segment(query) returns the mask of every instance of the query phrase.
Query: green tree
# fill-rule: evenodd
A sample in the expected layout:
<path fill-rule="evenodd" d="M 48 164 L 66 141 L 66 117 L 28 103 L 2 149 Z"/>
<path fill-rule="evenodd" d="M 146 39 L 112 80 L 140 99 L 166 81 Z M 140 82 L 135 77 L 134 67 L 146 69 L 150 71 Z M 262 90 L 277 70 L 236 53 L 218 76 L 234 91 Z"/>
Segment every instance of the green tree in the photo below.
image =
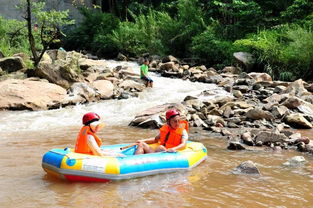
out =
<path fill-rule="evenodd" d="M 52 10 L 48 11 L 44 11 L 45 3 L 43 2 L 35 2 L 28 0 L 22 0 L 20 6 L 21 9 L 25 11 L 25 17 L 24 17 L 27 22 L 28 37 L 31 51 L 33 56 L 34 65 L 37 66 L 46 50 L 47 50 L 52 43 L 56 41 L 60 41 L 61 29 L 64 25 L 74 24 L 74 20 L 69 20 L 68 17 L 69 10 L 63 11 L 58 11 Z M 38 34 L 40 38 L 40 43 L 36 42 L 34 37 L 34 33 Z M 33 19 L 36 23 L 39 28 L 34 31 L 33 24 Z M 40 45 L 40 50 L 38 56 L 36 44 Z"/>
<path fill-rule="evenodd" d="M 291 5 L 284 11 L 281 14 L 282 19 L 286 22 L 291 22 L 300 21 L 306 17 L 313 12 L 313 2 L 306 0 L 295 0 L 292 5 Z"/>

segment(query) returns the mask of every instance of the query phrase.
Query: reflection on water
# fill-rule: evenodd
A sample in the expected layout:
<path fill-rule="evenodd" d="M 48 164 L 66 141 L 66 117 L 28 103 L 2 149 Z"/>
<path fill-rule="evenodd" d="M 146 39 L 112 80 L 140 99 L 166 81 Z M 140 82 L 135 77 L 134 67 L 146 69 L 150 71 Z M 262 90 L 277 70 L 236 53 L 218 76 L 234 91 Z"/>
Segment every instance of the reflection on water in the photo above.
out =
<path fill-rule="evenodd" d="M 0 187 L 5 187 L 0 189 L 0 203 L 1 207 L 13 208 L 18 207 L 93 207 L 97 208 L 110 207 L 157 207 L 272 207 L 312 207 L 313 199 L 313 178 L 312 157 L 292 150 L 277 152 L 270 151 L 264 152 L 258 152 L 230 151 L 226 150 L 227 142 L 222 139 L 208 138 L 204 131 L 197 134 L 197 138 L 203 138 L 203 142 L 208 149 L 208 159 L 190 171 L 150 176 L 141 178 L 105 183 L 71 183 L 50 177 L 41 169 L 41 156 L 51 148 L 73 147 L 79 126 L 73 126 L 66 129 L 54 129 L 53 131 L 37 132 L 30 131 L 22 134 L 10 134 L 1 132 L 0 136 L 5 139 L 0 140 L 0 158 L 1 172 Z M 106 144 L 126 143 L 156 135 L 157 130 L 146 130 L 129 127 L 107 126 L 100 134 Z M 245 160 L 251 160 L 255 162 L 262 173 L 261 177 L 236 175 L 231 174 L 231 170 Z M 302 167 L 292 168 L 281 166 L 285 161 L 296 155 L 303 155 L 309 162 Z"/>

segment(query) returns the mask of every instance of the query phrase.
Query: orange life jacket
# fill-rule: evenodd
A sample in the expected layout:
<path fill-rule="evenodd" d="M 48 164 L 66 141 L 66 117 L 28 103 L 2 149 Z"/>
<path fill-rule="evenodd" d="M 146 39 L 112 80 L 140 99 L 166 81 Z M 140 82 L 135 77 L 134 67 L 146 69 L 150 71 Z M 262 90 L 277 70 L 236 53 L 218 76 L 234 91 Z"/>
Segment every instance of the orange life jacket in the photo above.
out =
<path fill-rule="evenodd" d="M 93 154 L 87 143 L 88 135 L 92 135 L 95 139 L 99 147 L 102 145 L 102 141 L 101 140 L 96 134 L 92 132 L 89 126 L 83 126 L 80 131 L 78 135 L 75 147 L 75 151 L 76 153 L 91 154 L 91 155 Z"/>
<path fill-rule="evenodd" d="M 177 129 L 173 129 L 167 124 L 163 125 L 160 129 L 160 135 L 159 144 L 165 146 L 166 148 L 170 148 L 178 146 L 181 142 L 183 131 L 185 128 L 188 133 L 188 122 L 186 121 L 180 121 L 179 127 Z"/>

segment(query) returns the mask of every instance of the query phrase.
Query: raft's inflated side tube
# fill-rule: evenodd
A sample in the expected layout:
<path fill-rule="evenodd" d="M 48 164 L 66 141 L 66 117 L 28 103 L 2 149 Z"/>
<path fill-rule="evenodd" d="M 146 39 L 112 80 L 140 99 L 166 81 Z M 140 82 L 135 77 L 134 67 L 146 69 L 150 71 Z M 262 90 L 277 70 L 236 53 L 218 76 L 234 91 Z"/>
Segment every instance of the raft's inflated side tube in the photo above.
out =
<path fill-rule="evenodd" d="M 43 169 L 49 174 L 72 181 L 90 181 L 103 182 L 113 180 L 118 180 L 138 177 L 160 173 L 166 173 L 181 170 L 187 170 L 192 168 L 200 163 L 207 158 L 207 150 L 202 143 L 188 141 L 186 149 L 173 153 L 164 152 L 138 155 L 133 155 L 135 151 L 135 147 L 130 148 L 121 152 L 128 156 L 124 157 L 102 157 L 77 153 L 73 152 L 73 150 L 69 148 L 61 149 L 53 149 L 43 155 L 42 164 Z M 116 152 L 120 152 L 120 148 L 130 144 L 119 144 L 117 145 L 102 146 L 101 149 L 110 150 Z"/>

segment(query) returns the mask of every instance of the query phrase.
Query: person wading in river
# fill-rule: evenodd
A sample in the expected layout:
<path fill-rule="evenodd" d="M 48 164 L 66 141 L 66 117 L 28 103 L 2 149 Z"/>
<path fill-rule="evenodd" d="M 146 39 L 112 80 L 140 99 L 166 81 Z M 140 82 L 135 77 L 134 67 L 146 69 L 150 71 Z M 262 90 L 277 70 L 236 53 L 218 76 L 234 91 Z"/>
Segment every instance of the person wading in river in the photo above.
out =
<path fill-rule="evenodd" d="M 138 140 L 136 144 L 137 144 L 137 148 L 134 154 L 141 154 L 166 151 L 169 152 L 175 152 L 186 147 L 186 143 L 188 139 L 188 121 L 181 121 L 180 114 L 177 110 L 171 109 L 166 112 L 166 117 L 167 123 L 160 128 L 160 133 L 155 138 L 151 138 L 143 140 Z M 159 143 L 159 145 L 154 149 L 147 144 Z"/>
<path fill-rule="evenodd" d="M 88 154 L 92 155 L 103 156 L 125 156 L 122 154 L 116 153 L 102 150 L 100 147 L 102 143 L 101 139 L 96 135 L 97 132 L 104 127 L 104 123 L 100 122 L 100 117 L 97 113 L 89 112 L 84 115 L 82 119 L 83 126 L 80 131 L 78 135 L 75 147 L 75 152 L 78 153 Z"/>
<path fill-rule="evenodd" d="M 151 87 L 152 89 L 153 85 L 153 81 L 148 75 L 148 71 L 149 69 L 148 64 L 149 66 L 149 62 L 146 58 L 140 68 L 140 78 L 146 82 L 146 87 Z"/>

